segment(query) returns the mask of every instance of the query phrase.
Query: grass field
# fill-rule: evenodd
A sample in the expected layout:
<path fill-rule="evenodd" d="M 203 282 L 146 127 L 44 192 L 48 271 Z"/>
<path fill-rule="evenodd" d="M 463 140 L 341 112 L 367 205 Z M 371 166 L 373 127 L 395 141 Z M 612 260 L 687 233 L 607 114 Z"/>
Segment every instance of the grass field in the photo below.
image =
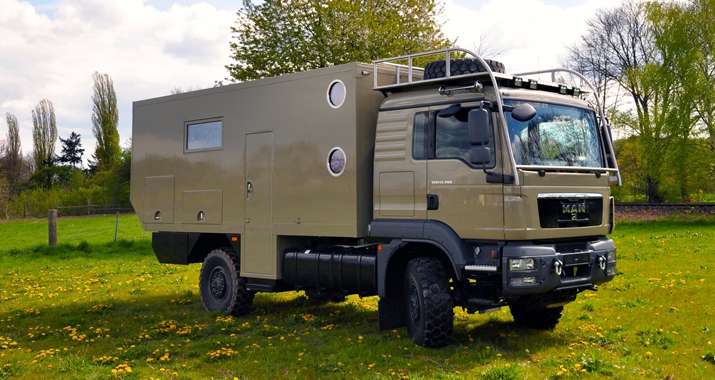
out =
<path fill-rule="evenodd" d="M 437 350 L 415 347 L 404 329 L 378 332 L 376 298 L 349 297 L 343 304 L 315 304 L 299 293 L 257 294 L 252 314 L 237 319 L 203 311 L 198 293 L 199 266 L 160 265 L 152 254 L 149 235 L 142 231 L 135 216 L 121 216 L 118 243 L 114 243 L 114 216 L 59 220 L 60 247 L 46 248 L 46 220 L 0 223 L 0 379 L 13 378 L 122 379 L 335 379 L 559 379 L 563 378 L 664 379 L 715 379 L 715 324 L 712 296 L 715 292 L 715 221 L 674 221 L 621 224 L 612 237 L 618 246 L 620 276 L 595 292 L 580 294 L 577 301 L 566 306 L 563 319 L 555 331 L 539 332 L 516 328 L 507 309 L 486 315 L 469 315 L 456 308 L 453 345 Z"/>

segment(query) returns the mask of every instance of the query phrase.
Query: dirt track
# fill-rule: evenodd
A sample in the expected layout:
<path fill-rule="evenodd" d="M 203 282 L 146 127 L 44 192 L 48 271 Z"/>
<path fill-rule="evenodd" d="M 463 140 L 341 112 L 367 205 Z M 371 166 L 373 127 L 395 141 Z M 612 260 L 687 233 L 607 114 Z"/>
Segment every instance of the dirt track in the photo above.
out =
<path fill-rule="evenodd" d="M 715 204 L 703 203 L 684 203 L 662 204 L 634 203 L 622 203 L 616 205 L 616 220 L 636 220 L 645 221 L 661 219 L 667 217 L 673 216 L 694 217 L 715 217 Z"/>

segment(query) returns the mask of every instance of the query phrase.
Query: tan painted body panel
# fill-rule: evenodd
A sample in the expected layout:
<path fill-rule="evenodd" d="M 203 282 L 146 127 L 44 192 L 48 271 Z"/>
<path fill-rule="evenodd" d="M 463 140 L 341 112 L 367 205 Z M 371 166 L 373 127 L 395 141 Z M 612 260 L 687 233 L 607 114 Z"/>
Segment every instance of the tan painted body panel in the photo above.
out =
<path fill-rule="evenodd" d="M 272 160 L 271 191 L 267 212 L 271 214 L 271 235 L 330 236 L 360 237 L 366 235 L 372 212 L 372 157 L 375 123 L 379 106 L 385 96 L 373 90 L 372 65 L 348 64 L 340 66 L 136 102 L 133 117 L 132 203 L 145 229 L 151 231 L 231 233 L 242 234 L 246 227 L 247 172 L 253 163 L 261 165 L 263 160 Z M 186 123 L 219 119 L 222 123 L 222 146 L 218 149 L 186 152 Z M 272 146 L 250 156 L 245 153 L 246 135 L 272 132 Z M 335 147 L 343 148 L 346 156 L 346 170 L 339 176 L 332 176 L 327 167 L 328 154 Z M 327 88 L 335 80 L 343 81 L 347 90 L 344 104 L 336 109 L 328 105 Z"/>
<path fill-rule="evenodd" d="M 466 107 L 477 106 L 482 99 L 494 100 L 487 90 L 486 94 L 467 93 L 449 96 L 443 96 L 433 89 L 394 94 L 383 103 L 383 109 L 396 109 L 381 112 L 377 122 L 377 132 L 375 148 L 375 201 L 373 215 L 374 219 L 395 219 L 432 220 L 443 222 L 452 228 L 462 238 L 503 240 L 504 236 L 503 215 L 503 184 L 487 184 L 484 170 L 472 168 L 463 161 L 455 159 L 415 159 L 412 154 L 415 113 L 446 108 L 451 104 L 459 103 Z M 427 193 L 439 196 L 439 209 L 427 210 Z M 496 166 L 492 171 L 503 172 L 503 160 L 498 152 Z M 413 191 L 405 195 L 409 177 L 412 178 Z M 409 109 L 410 105 L 425 105 Z M 500 138 L 497 132 L 497 147 Z"/>
<path fill-rule="evenodd" d="M 505 240 L 526 240 L 567 238 L 577 236 L 601 236 L 609 233 L 609 225 L 610 191 L 608 175 L 603 175 L 598 179 L 594 173 L 557 173 L 549 172 L 542 178 L 537 172 L 518 171 L 522 181 L 521 187 L 511 187 L 506 191 L 505 202 Z M 537 199 L 540 194 L 569 193 L 576 193 L 601 194 L 604 212 L 601 225 L 589 227 L 561 228 L 541 228 L 540 225 Z"/>

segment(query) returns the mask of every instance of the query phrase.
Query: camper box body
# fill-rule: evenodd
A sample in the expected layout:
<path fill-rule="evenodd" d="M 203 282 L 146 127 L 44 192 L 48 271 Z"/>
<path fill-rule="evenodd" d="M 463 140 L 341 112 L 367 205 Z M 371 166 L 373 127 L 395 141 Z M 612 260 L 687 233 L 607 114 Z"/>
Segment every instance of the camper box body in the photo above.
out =
<path fill-rule="evenodd" d="M 354 63 L 142 101 L 134 103 L 132 177 L 131 200 L 145 230 L 182 233 L 188 245 L 197 244 L 192 238 L 203 233 L 236 234 L 236 251 L 261 253 L 241 256 L 241 274 L 255 278 L 280 279 L 280 262 L 277 255 L 290 245 L 299 245 L 301 236 L 333 236 L 357 238 L 366 236 L 372 216 L 372 164 L 376 117 L 384 94 L 373 90 L 372 66 Z M 192 257 L 179 257 L 170 251 L 177 239 L 165 239 L 167 247 L 157 247 L 161 242 L 153 242 L 158 255 L 167 252 L 164 262 L 189 263 Z M 344 171 L 336 173 L 330 168 L 330 157 L 340 149 L 346 157 Z M 339 105 L 340 92 L 332 97 L 329 91 L 337 83 L 342 83 L 345 90 L 344 102 Z M 188 251 L 183 245 L 176 252 Z"/>

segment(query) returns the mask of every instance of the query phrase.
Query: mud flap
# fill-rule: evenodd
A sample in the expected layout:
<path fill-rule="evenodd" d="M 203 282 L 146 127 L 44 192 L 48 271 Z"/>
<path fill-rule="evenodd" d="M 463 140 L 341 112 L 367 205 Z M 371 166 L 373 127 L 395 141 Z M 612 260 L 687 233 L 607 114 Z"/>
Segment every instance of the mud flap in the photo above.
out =
<path fill-rule="evenodd" d="M 394 329 L 406 326 L 404 307 L 404 300 L 400 297 L 391 297 L 389 298 L 381 298 L 378 302 L 378 307 L 379 329 L 381 330 Z"/>

